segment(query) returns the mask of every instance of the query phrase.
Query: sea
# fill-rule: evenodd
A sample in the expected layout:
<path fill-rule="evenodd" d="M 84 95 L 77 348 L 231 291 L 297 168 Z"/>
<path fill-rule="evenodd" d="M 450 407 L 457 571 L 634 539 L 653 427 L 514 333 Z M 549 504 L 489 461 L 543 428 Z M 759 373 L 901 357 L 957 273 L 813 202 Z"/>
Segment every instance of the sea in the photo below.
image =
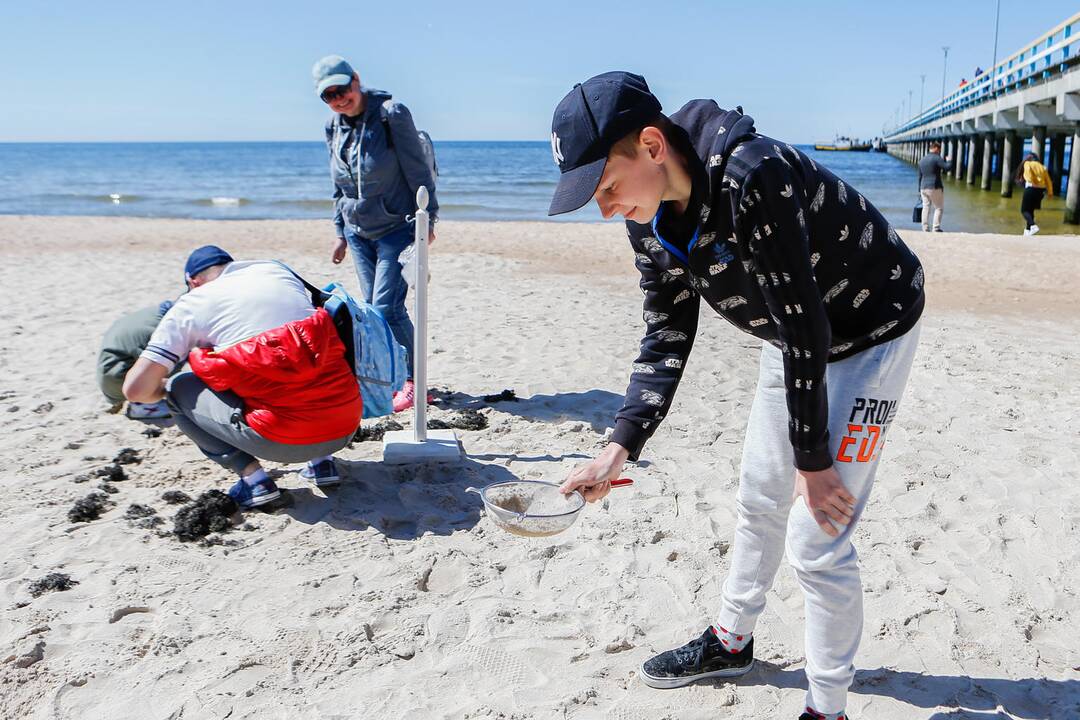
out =
<path fill-rule="evenodd" d="M 332 185 L 324 142 L 224 142 L 210 143 L 0 143 L 0 214 L 116 216 L 226 220 L 330 218 Z M 545 213 L 558 177 L 548 142 L 459 142 L 435 142 L 439 174 L 437 190 L 443 220 L 502 221 L 551 221 Z M 820 152 L 801 144 L 800 148 L 873 203 L 897 229 L 915 229 L 911 211 L 918 198 L 916 168 L 883 152 Z M 1011 200 L 950 180 L 946 187 L 945 230 L 1021 233 L 1018 191 Z M 1038 220 L 1045 231 L 1076 232 L 1076 226 L 1063 226 L 1054 200 L 1048 200 Z M 603 220 L 593 203 L 580 211 L 553 219 L 559 222 L 594 222 Z"/>

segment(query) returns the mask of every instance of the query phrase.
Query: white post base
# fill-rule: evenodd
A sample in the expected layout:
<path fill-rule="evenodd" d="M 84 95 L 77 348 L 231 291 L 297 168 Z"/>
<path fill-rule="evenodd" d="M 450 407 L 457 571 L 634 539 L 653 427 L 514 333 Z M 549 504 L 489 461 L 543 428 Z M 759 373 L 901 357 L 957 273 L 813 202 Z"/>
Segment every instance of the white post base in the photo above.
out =
<path fill-rule="evenodd" d="M 383 462 L 392 465 L 437 462 L 453 462 L 461 459 L 461 448 L 457 437 L 453 430 L 428 430 L 424 441 L 416 441 L 413 429 L 385 432 L 383 443 Z"/>

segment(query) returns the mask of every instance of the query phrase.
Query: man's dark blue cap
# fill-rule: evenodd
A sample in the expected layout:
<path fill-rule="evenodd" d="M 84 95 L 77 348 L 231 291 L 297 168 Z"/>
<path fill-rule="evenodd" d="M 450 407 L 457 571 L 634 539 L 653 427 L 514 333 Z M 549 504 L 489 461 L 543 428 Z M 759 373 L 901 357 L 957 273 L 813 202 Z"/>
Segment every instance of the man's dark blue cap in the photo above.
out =
<path fill-rule="evenodd" d="M 189 256 L 185 265 L 185 284 L 202 271 L 214 266 L 234 262 L 230 254 L 216 245 L 207 245 L 196 249 Z"/>
<path fill-rule="evenodd" d="M 561 175 L 549 209 L 549 216 L 575 211 L 587 204 L 596 192 L 611 148 L 630 132 L 654 119 L 661 113 L 662 107 L 642 76 L 622 71 L 614 71 L 598 75 L 574 87 L 558 105 L 553 116 L 551 141 L 553 156 L 560 169 Z"/>

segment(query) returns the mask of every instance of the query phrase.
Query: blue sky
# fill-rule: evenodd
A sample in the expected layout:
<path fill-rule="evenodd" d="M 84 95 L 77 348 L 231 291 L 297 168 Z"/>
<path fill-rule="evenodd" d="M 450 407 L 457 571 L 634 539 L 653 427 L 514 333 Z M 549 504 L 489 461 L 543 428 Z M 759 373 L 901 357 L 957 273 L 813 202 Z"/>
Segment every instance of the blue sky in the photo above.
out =
<path fill-rule="evenodd" d="M 184 3 L 55 1 L 48 3 L 5 2 L 0 16 L 0 141 L 118 141 L 319 140 L 326 110 L 311 90 L 310 67 L 323 54 L 341 53 L 351 60 L 366 84 L 392 91 L 436 140 L 545 139 L 553 108 L 574 83 L 605 70 L 624 69 L 643 73 L 669 113 L 691 98 L 713 97 L 725 108 L 741 103 L 762 132 L 796 143 L 832 138 L 835 133 L 873 136 L 913 91 L 913 105 L 919 105 L 920 74 L 925 73 L 925 104 L 941 95 L 943 45 L 950 45 L 947 80 L 950 87 L 990 64 L 993 51 L 995 1 L 805 2 L 583 2 L 350 2 L 305 3 L 192 0 Z M 999 60 L 1076 12 L 1076 0 L 1002 1 Z"/>

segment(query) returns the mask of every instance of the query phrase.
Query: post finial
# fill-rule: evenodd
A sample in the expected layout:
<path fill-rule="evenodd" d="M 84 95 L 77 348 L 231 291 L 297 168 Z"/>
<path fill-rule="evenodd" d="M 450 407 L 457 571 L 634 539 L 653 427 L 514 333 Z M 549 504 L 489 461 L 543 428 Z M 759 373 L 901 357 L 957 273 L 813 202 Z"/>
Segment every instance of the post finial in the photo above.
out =
<path fill-rule="evenodd" d="M 427 209 L 429 200 L 429 196 L 427 188 L 423 186 L 418 188 L 416 195 L 416 201 L 418 209 L 422 211 Z"/>

